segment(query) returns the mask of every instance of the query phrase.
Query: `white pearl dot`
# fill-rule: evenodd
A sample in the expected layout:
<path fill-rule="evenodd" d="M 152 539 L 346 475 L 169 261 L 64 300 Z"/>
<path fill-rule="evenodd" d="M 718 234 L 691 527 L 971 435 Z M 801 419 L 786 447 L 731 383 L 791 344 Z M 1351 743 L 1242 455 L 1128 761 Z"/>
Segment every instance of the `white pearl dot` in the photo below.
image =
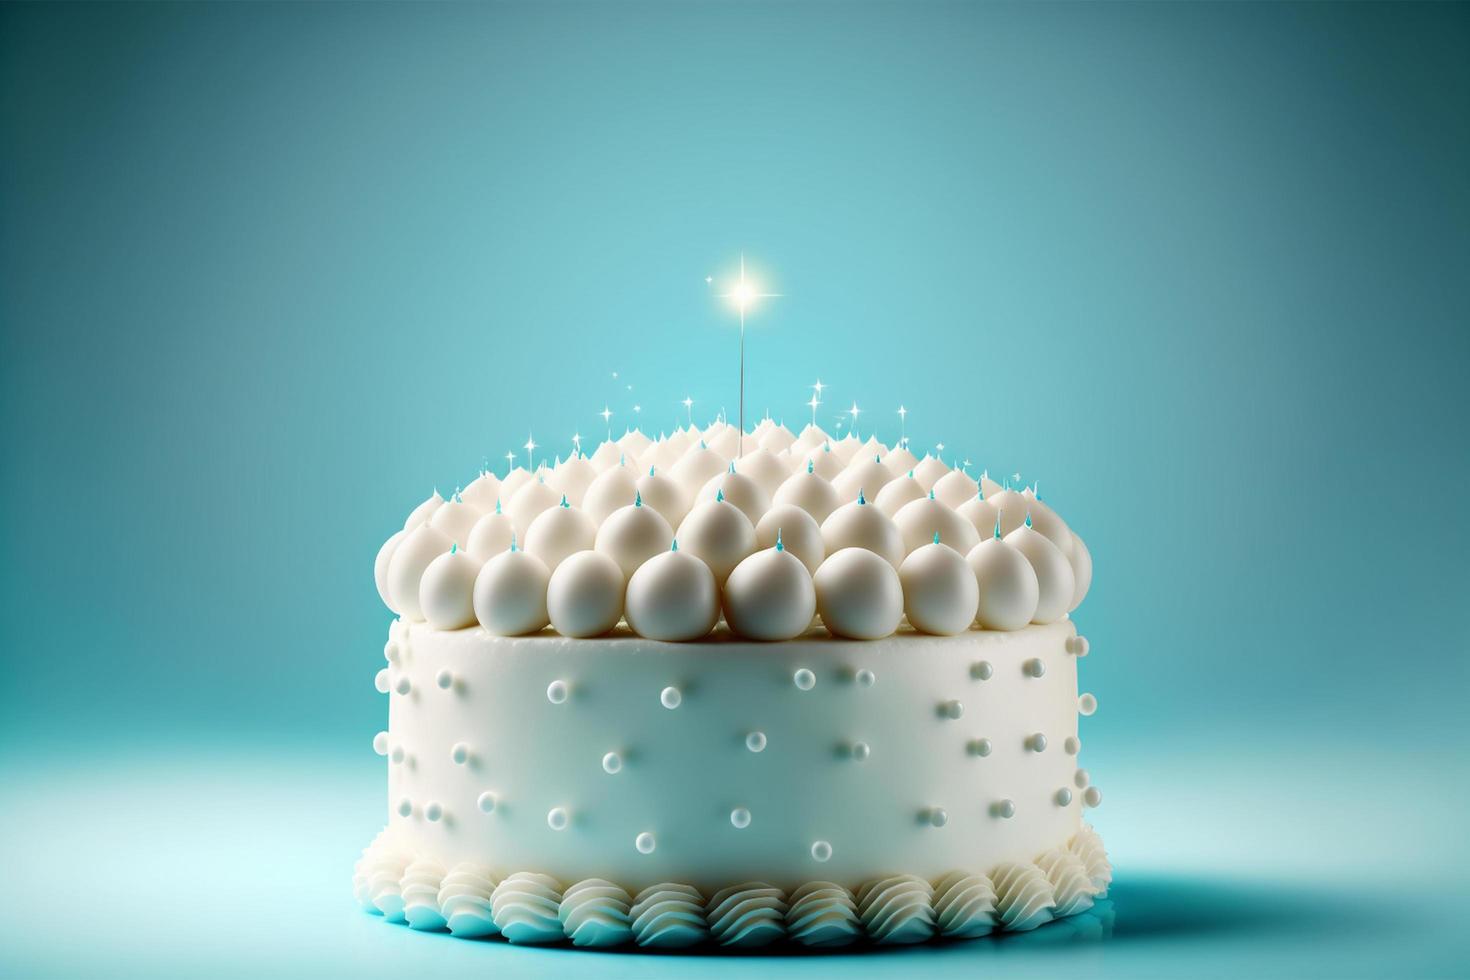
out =
<path fill-rule="evenodd" d="M 546 693 L 548 701 L 553 704 L 563 704 L 568 698 L 568 686 L 564 680 L 555 680 L 549 684 Z"/>
<path fill-rule="evenodd" d="M 1085 693 L 1078 698 L 1078 709 L 1081 714 L 1085 716 L 1090 716 L 1094 714 L 1097 709 L 1097 699 L 1090 693 Z"/>
<path fill-rule="evenodd" d="M 811 845 L 811 854 L 814 860 L 821 862 L 826 862 L 831 858 L 833 850 L 831 844 L 826 841 L 818 840 Z"/>
<path fill-rule="evenodd" d="M 939 713 L 941 717 L 947 718 L 953 720 L 959 719 L 963 714 L 964 709 L 962 703 L 957 700 L 951 700 L 942 703 L 939 707 Z"/>
<path fill-rule="evenodd" d="M 1035 678 L 1041 678 L 1045 673 L 1045 665 L 1039 658 L 1030 658 L 1023 665 L 1024 672 L 1029 676 Z"/>
<path fill-rule="evenodd" d="M 1095 786 L 1086 788 L 1083 794 L 1083 801 L 1086 806 L 1092 808 L 1098 807 L 1102 801 L 1102 795 L 1100 790 Z"/>
<path fill-rule="evenodd" d="M 1044 733 L 1037 732 L 1030 736 L 1027 741 L 1027 747 L 1032 751 L 1039 753 L 1043 752 L 1047 747 L 1048 743 Z"/>
<path fill-rule="evenodd" d="M 469 749 L 467 745 L 461 742 L 456 744 L 452 747 L 450 755 L 453 762 L 459 765 L 463 765 L 468 761 L 469 755 Z"/>
<path fill-rule="evenodd" d="M 995 816 L 1008 819 L 1014 816 L 1015 812 L 1014 802 L 1008 799 L 1003 799 L 993 804 L 992 811 Z"/>
<path fill-rule="evenodd" d="M 660 702 L 667 709 L 673 710 L 679 707 L 682 701 L 682 696 L 681 691 L 676 687 L 670 686 L 663 689 L 660 694 Z"/>
<path fill-rule="evenodd" d="M 392 663 L 397 663 L 400 656 L 400 646 L 395 640 L 389 640 L 384 647 L 384 655 L 386 660 Z"/>
<path fill-rule="evenodd" d="M 443 813 L 442 806 L 437 802 L 430 802 L 425 809 L 425 817 L 432 822 L 436 822 L 441 819 Z"/>
<path fill-rule="evenodd" d="M 477 805 L 480 811 L 484 813 L 489 813 L 493 812 L 496 806 L 496 798 L 493 793 L 487 791 L 481 793 L 477 799 Z"/>
<path fill-rule="evenodd" d="M 929 822 L 933 827 L 938 828 L 944 827 L 948 821 L 948 815 L 946 810 L 940 807 L 934 807 L 929 810 Z"/>
<path fill-rule="evenodd" d="M 622 757 L 617 752 L 609 752 L 602 758 L 602 767 L 607 774 L 616 774 L 622 769 Z"/>
<path fill-rule="evenodd" d="M 858 684 L 863 687 L 872 687 L 876 679 L 875 675 L 872 670 L 863 669 L 858 671 L 855 678 Z"/>
<path fill-rule="evenodd" d="M 567 811 L 561 807 L 555 807 L 548 811 L 547 818 L 547 823 L 550 828 L 557 831 L 565 829 L 568 824 L 569 818 Z"/>
<path fill-rule="evenodd" d="M 411 800 L 406 797 L 402 797 L 398 803 L 397 810 L 400 816 L 407 817 L 411 815 L 413 811 L 413 806 Z"/>
<path fill-rule="evenodd" d="M 392 749 L 390 756 L 391 761 L 395 764 L 401 764 L 405 759 L 405 751 L 401 746 L 397 746 Z"/>
<path fill-rule="evenodd" d="M 970 673 L 972 678 L 980 680 L 989 680 L 993 675 L 993 666 L 987 661 L 980 661 L 973 664 L 970 669 Z"/>
<path fill-rule="evenodd" d="M 992 750 L 992 746 L 990 740 L 986 738 L 979 738 L 969 742 L 969 751 L 974 755 L 982 757 L 990 755 Z"/>
<path fill-rule="evenodd" d="M 857 742 L 851 746 L 851 755 L 854 760 L 859 762 L 866 761 L 870 755 L 870 746 L 864 742 Z"/>
<path fill-rule="evenodd" d="M 1080 750 L 1080 741 L 1075 737 L 1068 736 L 1064 741 L 1063 747 L 1065 752 L 1070 755 L 1076 755 Z"/>
<path fill-rule="evenodd" d="M 753 731 L 748 734 L 745 740 L 745 745 L 750 752 L 759 753 L 763 751 L 767 745 L 767 737 L 762 731 Z"/>
<path fill-rule="evenodd" d="M 390 683 L 389 670 L 385 667 L 377 672 L 374 683 L 375 689 L 380 693 L 387 693 L 390 689 Z"/>
<path fill-rule="evenodd" d="M 412 685 L 410 680 L 406 675 L 399 678 L 395 686 L 396 693 L 407 696 L 412 690 Z"/>
<path fill-rule="evenodd" d="M 1089 784 L 1090 780 L 1090 776 L 1087 770 L 1083 769 L 1079 769 L 1075 771 L 1074 782 L 1079 789 L 1086 788 Z"/>
<path fill-rule="evenodd" d="M 1055 796 L 1055 800 L 1058 806 L 1066 807 L 1072 802 L 1072 793 L 1070 789 L 1063 787 L 1056 792 Z"/>
<path fill-rule="evenodd" d="M 1069 637 L 1066 642 L 1066 648 L 1067 652 L 1080 657 L 1086 657 L 1089 651 L 1090 646 L 1086 638 L 1082 636 L 1078 635 L 1077 636 Z"/>
<path fill-rule="evenodd" d="M 435 680 L 438 687 L 446 690 L 452 687 L 454 682 L 454 675 L 449 669 L 445 668 L 437 672 Z"/>
<path fill-rule="evenodd" d="M 388 745 L 388 732 L 380 732 L 375 735 L 372 743 L 375 753 L 380 756 L 386 756 L 389 750 Z"/>
<path fill-rule="evenodd" d="M 801 668 L 793 673 L 793 682 L 799 690 L 806 691 L 812 690 L 816 682 L 816 678 L 813 672 L 806 668 Z"/>
<path fill-rule="evenodd" d="M 750 825 L 752 818 L 750 811 L 744 807 L 738 807 L 730 812 L 730 823 L 737 829 L 744 829 Z"/>
<path fill-rule="evenodd" d="M 651 854 L 655 850 L 656 842 L 653 834 L 646 832 L 641 832 L 635 839 L 635 847 L 638 852 L 644 854 Z"/>

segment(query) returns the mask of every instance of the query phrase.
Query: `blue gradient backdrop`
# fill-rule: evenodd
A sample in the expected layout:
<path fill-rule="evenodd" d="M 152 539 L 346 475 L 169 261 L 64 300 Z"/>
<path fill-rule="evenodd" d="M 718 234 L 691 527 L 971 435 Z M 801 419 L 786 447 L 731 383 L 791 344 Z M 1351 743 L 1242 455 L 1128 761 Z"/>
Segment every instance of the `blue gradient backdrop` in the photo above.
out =
<path fill-rule="evenodd" d="M 638 403 L 646 430 L 736 404 L 736 331 L 703 279 L 733 271 L 742 250 L 781 298 L 761 310 L 749 332 L 749 404 L 799 426 L 815 378 L 831 385 L 821 422 L 856 400 L 863 429 L 894 439 L 902 401 L 914 443 L 1040 482 L 1047 497 L 1090 542 L 1098 577 L 1077 619 L 1094 644 L 1084 674 L 1104 707 L 1086 726 L 1088 761 L 1110 796 L 1097 818 L 1121 866 L 1115 944 L 1068 961 L 1079 972 L 1452 973 L 1468 951 L 1448 922 L 1415 916 L 1398 961 L 1367 944 L 1325 962 L 1313 927 L 1262 937 L 1274 918 L 1383 929 L 1381 893 L 1463 895 L 1465 791 L 1470 444 L 1470 8 L 1458 5 L 556 4 L 531 5 L 6 5 L 0 12 L 0 600 L 6 613 L 0 687 L 6 886 L 49 914 L 0 916 L 0 962 L 22 973 L 85 972 L 134 947 L 138 972 L 371 970 L 429 955 L 470 968 L 556 973 L 563 958 L 365 930 L 345 898 L 345 868 L 381 820 L 381 773 L 367 746 L 385 711 L 371 684 L 387 620 L 370 580 L 376 547 L 435 485 L 448 491 L 534 434 L 549 453 L 600 433 L 604 402 L 619 433 Z M 160 943 L 141 940 L 166 905 L 214 874 L 233 898 Z M 86 949 L 71 946 L 58 903 L 92 901 L 100 861 L 104 904 L 130 909 Z M 1060 961 L 990 952 L 873 965 L 1048 972 Z M 201 927 L 245 902 L 274 909 L 243 951 Z M 321 949 L 276 942 L 286 922 L 327 930 Z M 1235 902 L 1234 932 L 1195 928 Z M 621 958 L 633 974 L 680 964 Z M 1311 889 L 1330 879 L 1340 914 Z"/>

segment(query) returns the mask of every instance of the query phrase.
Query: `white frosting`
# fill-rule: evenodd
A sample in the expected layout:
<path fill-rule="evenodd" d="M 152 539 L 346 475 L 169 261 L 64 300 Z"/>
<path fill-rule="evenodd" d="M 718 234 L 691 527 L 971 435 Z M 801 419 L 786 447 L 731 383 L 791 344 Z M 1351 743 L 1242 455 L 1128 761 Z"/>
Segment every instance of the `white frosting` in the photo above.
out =
<path fill-rule="evenodd" d="M 898 571 L 904 598 L 904 610 L 909 622 L 916 628 L 930 634 L 953 635 L 966 631 L 974 623 L 979 601 L 979 590 L 976 576 L 963 556 L 946 545 L 933 542 L 912 552 L 903 562 Z"/>
<path fill-rule="evenodd" d="M 562 635 L 572 637 L 593 637 L 607 633 L 617 625 L 622 615 L 625 590 L 625 576 L 616 561 L 601 552 L 586 550 L 572 555 L 562 561 L 550 575 L 547 594 L 547 610 L 551 625 Z"/>
<path fill-rule="evenodd" d="M 640 636 L 655 640 L 688 641 L 699 639 L 711 631 L 719 617 L 720 607 L 718 590 L 713 573 L 702 560 L 683 551 L 667 551 L 640 565 L 629 580 L 626 594 L 625 613 L 629 624 Z"/>
<path fill-rule="evenodd" d="M 788 465 L 767 449 L 762 448 L 752 453 L 750 452 L 736 461 L 737 472 L 753 480 L 769 498 L 790 475 L 790 469 Z"/>
<path fill-rule="evenodd" d="M 558 463 L 546 483 L 556 492 L 564 495 L 572 506 L 580 507 L 590 486 L 600 473 L 586 458 L 579 454 L 575 454 L 567 459 Z"/>
<path fill-rule="evenodd" d="M 1029 489 L 1021 493 L 1026 502 L 1026 511 L 1031 521 L 1032 527 L 1043 536 L 1047 538 L 1066 556 L 1070 557 L 1073 545 L 1073 535 L 1070 529 L 1052 509 L 1038 498 Z"/>
<path fill-rule="evenodd" d="M 940 536 L 940 542 L 965 555 L 979 542 L 979 536 L 974 527 L 949 507 L 932 497 L 924 497 L 904 505 L 892 519 L 899 529 L 907 553 L 932 542 L 936 533 Z"/>
<path fill-rule="evenodd" d="M 601 525 L 616 511 L 633 503 L 637 496 L 635 472 L 627 467 L 615 466 L 600 473 L 590 485 L 583 499 L 583 509 L 595 523 Z"/>
<path fill-rule="evenodd" d="M 1073 532 L 1073 550 L 1068 557 L 1073 569 L 1075 582 L 1073 595 L 1068 611 L 1074 610 L 1080 605 L 1090 588 L 1092 576 L 1092 559 L 1083 539 Z"/>
<path fill-rule="evenodd" d="M 668 949 L 686 948 L 704 942 L 708 937 L 708 928 L 704 914 L 705 899 L 696 888 L 684 884 L 662 883 L 649 886 L 639 893 L 630 911 L 632 922 L 631 928 L 639 946 Z"/>
<path fill-rule="evenodd" d="M 1064 617 L 1071 607 L 1075 591 L 1075 578 L 1070 564 L 1058 548 L 1048 539 L 1030 527 L 1023 526 L 1005 536 L 1005 543 L 1022 553 L 1032 566 L 1038 582 L 1038 605 L 1032 621 L 1039 623 L 1054 622 Z"/>
<path fill-rule="evenodd" d="M 502 552 L 486 562 L 475 581 L 473 592 L 473 607 L 479 623 L 493 635 L 512 636 L 538 631 L 549 624 L 546 600 L 550 574 L 544 563 L 534 556 L 518 550 Z"/>
<path fill-rule="evenodd" d="M 496 503 L 501 497 L 501 482 L 492 472 L 482 471 L 464 489 L 461 494 L 462 500 L 482 513 L 492 511 L 495 507 Z"/>
<path fill-rule="evenodd" d="M 833 882 L 817 881 L 802 885 L 790 895 L 786 923 L 788 937 L 799 944 L 816 948 L 830 948 L 848 945 L 862 938 L 865 929 L 858 915 L 856 901 L 850 890 Z"/>
<path fill-rule="evenodd" d="M 483 564 L 464 552 L 455 550 L 438 556 L 428 565 L 421 579 L 419 594 L 422 615 L 430 625 L 440 630 L 455 630 L 473 625 L 476 621 L 472 598 L 476 578 Z"/>
<path fill-rule="evenodd" d="M 941 877 L 935 884 L 934 906 L 937 929 L 945 938 L 968 939 L 987 935 L 996 928 L 994 887 L 986 875 L 954 871 Z"/>
<path fill-rule="evenodd" d="M 573 885 L 565 891 L 558 909 L 563 933 L 575 946 L 592 947 L 613 947 L 631 941 L 633 937 L 630 912 L 632 899 L 624 889 L 603 879 L 587 879 Z"/>
<path fill-rule="evenodd" d="M 796 436 L 783 425 L 776 425 L 761 436 L 758 444 L 760 449 L 773 454 L 779 454 L 789 449 L 796 440 Z"/>
<path fill-rule="evenodd" d="M 516 492 L 533 479 L 532 474 L 523 467 L 516 467 L 507 474 L 501 481 L 499 500 L 503 503 L 508 502 Z"/>
<path fill-rule="evenodd" d="M 949 467 L 940 459 L 926 454 L 920 461 L 911 468 L 915 478 L 926 492 L 932 490 L 936 482 L 949 471 Z"/>
<path fill-rule="evenodd" d="M 707 482 L 727 469 L 729 457 L 721 455 L 706 445 L 696 445 L 685 452 L 672 467 L 669 474 L 681 487 L 689 498 L 693 499 Z"/>
<path fill-rule="evenodd" d="M 658 511 L 672 527 L 676 527 L 687 513 L 690 506 L 689 500 L 680 486 L 672 479 L 650 466 L 650 470 L 637 480 L 635 486 L 635 499 L 641 497 L 645 506 L 649 506 Z"/>
<path fill-rule="evenodd" d="M 528 482 L 516 492 L 503 507 L 504 512 L 510 517 L 519 540 L 523 540 L 532 521 L 544 511 L 557 505 L 560 500 L 560 495 L 538 479 Z"/>
<path fill-rule="evenodd" d="M 618 563 L 625 576 L 631 576 L 640 565 L 669 548 L 673 541 L 673 532 L 668 523 L 657 511 L 642 504 L 636 497 L 634 503 L 623 507 L 608 517 L 598 529 L 594 544 L 595 550 L 606 554 Z"/>
<path fill-rule="evenodd" d="M 884 454 L 880 454 L 883 462 L 895 479 L 905 475 L 917 465 L 919 460 L 907 447 L 899 446 Z"/>
<path fill-rule="evenodd" d="M 775 546 L 778 536 L 782 539 L 785 550 L 801 560 L 813 575 L 827 554 L 819 525 L 809 513 L 793 504 L 778 504 L 767 511 L 756 528 L 757 544 L 759 548 L 771 548 Z"/>
<path fill-rule="evenodd" d="M 462 548 L 466 546 L 469 534 L 481 514 L 476 507 L 457 499 L 452 499 L 435 510 L 428 523 L 443 533 L 453 542 L 458 544 Z"/>
<path fill-rule="evenodd" d="M 1047 877 L 1035 864 L 1014 862 L 1002 865 L 992 871 L 990 877 L 996 893 L 996 916 L 1002 927 L 1011 931 L 1028 931 L 1053 919 L 1053 893 Z"/>
<path fill-rule="evenodd" d="M 549 875 L 531 872 L 517 872 L 509 876 L 497 885 L 492 898 L 492 916 L 501 933 L 512 943 L 536 944 L 560 941 L 564 936 L 559 916 L 561 897 L 561 884 Z"/>
<path fill-rule="evenodd" d="M 410 531 L 426 523 L 437 509 L 445 502 L 442 496 L 436 490 L 427 499 L 412 510 L 405 521 L 403 530 Z"/>
<path fill-rule="evenodd" d="M 550 571 L 554 572 L 559 564 L 570 555 L 593 548 L 597 527 L 590 517 L 580 510 L 570 505 L 568 498 L 563 498 L 562 505 L 545 510 L 532 521 L 524 539 L 524 548 L 526 552 L 540 558 Z"/>
<path fill-rule="evenodd" d="M 386 583 L 393 608 L 406 618 L 412 620 L 423 620 L 419 597 L 419 587 L 424 572 L 433 559 L 450 550 L 453 544 L 447 536 L 431 526 L 420 524 L 398 543 L 392 554 L 387 568 Z"/>
<path fill-rule="evenodd" d="M 897 571 L 888 561 L 870 551 L 858 548 L 847 548 L 829 555 L 814 576 L 817 611 L 826 627 L 836 636 L 854 639 L 877 639 L 888 635 L 896 629 L 903 612 L 903 594 Z"/>
<path fill-rule="evenodd" d="M 756 536 L 754 526 L 741 510 L 729 501 L 711 500 L 696 505 L 681 523 L 677 533 L 680 549 L 703 560 L 713 573 L 718 584 L 723 585 L 727 577 L 737 564 L 756 549 Z"/>
<path fill-rule="evenodd" d="M 951 509 L 958 509 L 960 505 L 976 497 L 979 487 L 978 482 L 971 478 L 962 469 L 954 468 L 936 480 L 932 488 L 935 497 Z"/>
<path fill-rule="evenodd" d="M 778 546 L 752 554 L 741 561 L 729 575 L 724 588 L 724 609 L 726 620 L 737 635 L 751 640 L 770 641 L 789 640 L 807 631 L 815 614 L 816 598 L 811 575 L 801 560 L 784 549 L 784 539 Z"/>
<path fill-rule="evenodd" d="M 981 539 L 992 537 L 998 518 L 998 512 L 991 502 L 978 496 L 978 494 L 956 506 L 956 513 L 967 520 L 975 529 Z"/>
<path fill-rule="evenodd" d="M 500 932 L 493 920 L 492 896 L 497 882 L 487 866 L 474 862 L 462 862 L 452 867 L 442 881 L 438 896 L 440 911 L 451 934 L 460 938 L 477 938 L 496 935 Z"/>
<path fill-rule="evenodd" d="M 1008 489 L 1003 489 L 996 492 L 986 491 L 986 498 L 998 513 L 1003 537 L 1023 525 L 1027 514 L 1029 501 L 1018 492 Z"/>
<path fill-rule="evenodd" d="M 738 948 L 755 948 L 768 945 L 784 937 L 787 907 L 782 890 L 761 882 L 749 882 L 720 889 L 710 899 L 705 910 L 711 938 L 721 945 Z"/>
<path fill-rule="evenodd" d="M 404 917 L 410 927 L 419 930 L 434 931 L 445 927 L 446 921 L 440 911 L 438 895 L 445 873 L 444 868 L 431 858 L 420 857 L 407 866 L 400 881 L 400 891 L 404 905 L 403 911 Z"/>
<path fill-rule="evenodd" d="M 905 473 L 887 483 L 878 494 L 874 501 L 875 505 L 892 518 L 906 503 L 926 497 L 928 492 L 912 477 Z"/>
<path fill-rule="evenodd" d="M 388 588 L 388 568 L 394 551 L 400 542 L 406 537 L 409 532 L 404 530 L 400 530 L 391 535 L 380 548 L 374 561 L 374 577 L 377 590 L 381 600 L 394 612 L 399 612 L 390 596 Z"/>
<path fill-rule="evenodd" d="M 855 499 L 861 491 L 871 500 L 894 478 L 887 468 L 873 455 L 859 455 L 832 481 L 834 489 L 838 492 L 839 498 L 845 500 Z"/>
<path fill-rule="evenodd" d="M 1030 623 L 1035 615 L 1039 598 L 1039 586 L 1034 570 L 1026 557 L 1005 541 L 992 537 L 982 541 L 967 554 L 967 562 L 976 576 L 979 592 L 976 621 L 987 630 L 1018 630 Z"/>
<path fill-rule="evenodd" d="M 496 509 L 480 517 L 469 534 L 465 549 L 476 558 L 485 561 L 502 552 L 509 550 L 515 537 L 514 526 L 509 517 L 500 510 Z"/>
<path fill-rule="evenodd" d="M 755 480 L 732 469 L 709 480 L 697 495 L 696 504 L 715 501 L 718 497 L 740 509 L 753 528 L 763 514 L 770 508 L 771 502 L 769 496 Z"/>
<path fill-rule="evenodd" d="M 825 549 L 830 555 L 845 548 L 860 548 L 875 553 L 896 568 L 901 564 L 906 553 L 903 537 L 894 521 L 861 495 L 834 510 L 820 526 Z"/>
<path fill-rule="evenodd" d="M 874 943 L 894 945 L 918 943 L 932 938 L 936 930 L 933 902 L 933 888 L 926 880 L 911 874 L 901 874 L 866 883 L 857 890 L 858 912 L 868 936 Z"/>
<path fill-rule="evenodd" d="M 773 505 L 791 504 L 806 510 L 820 525 L 842 502 L 829 481 L 805 466 L 782 484 L 772 498 Z"/>

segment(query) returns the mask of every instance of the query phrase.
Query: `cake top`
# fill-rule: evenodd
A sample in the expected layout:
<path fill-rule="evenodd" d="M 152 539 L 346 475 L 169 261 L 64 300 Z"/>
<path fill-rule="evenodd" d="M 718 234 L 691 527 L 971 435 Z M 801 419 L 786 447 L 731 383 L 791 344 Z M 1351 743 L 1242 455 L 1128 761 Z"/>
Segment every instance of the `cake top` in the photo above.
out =
<path fill-rule="evenodd" d="M 1091 581 L 1091 558 L 1083 542 L 1031 486 L 1015 487 L 930 455 L 849 434 L 839 440 L 810 424 L 798 434 L 767 418 L 746 433 L 721 420 L 702 430 L 692 426 L 653 439 L 634 429 L 594 450 L 498 476 L 486 470 L 446 499 L 436 490 L 381 547 L 374 567 L 379 595 L 395 614 L 442 629 L 481 627 L 498 635 L 522 635 L 551 627 L 565 636 L 602 636 L 621 623 L 649 640 L 692 641 L 710 634 L 722 612 L 731 631 L 747 639 L 780 641 L 807 633 L 816 614 L 835 636 L 866 640 L 890 634 L 905 620 L 917 631 L 948 636 L 971 628 L 1011 630 L 1062 619 L 1083 600 Z"/>

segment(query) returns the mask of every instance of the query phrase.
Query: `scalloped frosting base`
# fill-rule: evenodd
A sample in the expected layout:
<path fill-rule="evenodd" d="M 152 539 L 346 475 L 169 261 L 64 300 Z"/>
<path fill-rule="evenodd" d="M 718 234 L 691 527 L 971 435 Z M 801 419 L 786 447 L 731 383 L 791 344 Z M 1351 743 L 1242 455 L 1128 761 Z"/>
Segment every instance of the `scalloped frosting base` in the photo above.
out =
<path fill-rule="evenodd" d="M 468 862 L 447 867 L 405 848 L 386 828 L 364 851 L 354 873 L 355 898 L 366 912 L 425 931 L 447 931 L 459 938 L 503 937 L 516 944 L 570 943 L 574 947 L 605 948 L 626 945 L 670 949 L 709 944 L 735 949 L 756 948 L 786 941 L 812 948 L 838 948 L 865 941 L 880 945 L 913 944 L 935 939 L 972 939 L 998 932 L 1022 932 L 1086 911 L 1108 891 L 1113 872 L 1099 835 L 1086 823 L 1068 842 L 1027 862 L 1004 863 L 983 873 L 954 870 L 932 881 L 904 873 L 865 882 L 854 891 L 833 882 L 811 881 L 787 892 L 763 882 L 738 882 L 706 896 L 693 886 L 679 883 L 656 883 L 634 894 L 615 883 L 594 877 L 565 886 L 550 875 L 522 871 L 499 877 L 486 866 Z"/>

